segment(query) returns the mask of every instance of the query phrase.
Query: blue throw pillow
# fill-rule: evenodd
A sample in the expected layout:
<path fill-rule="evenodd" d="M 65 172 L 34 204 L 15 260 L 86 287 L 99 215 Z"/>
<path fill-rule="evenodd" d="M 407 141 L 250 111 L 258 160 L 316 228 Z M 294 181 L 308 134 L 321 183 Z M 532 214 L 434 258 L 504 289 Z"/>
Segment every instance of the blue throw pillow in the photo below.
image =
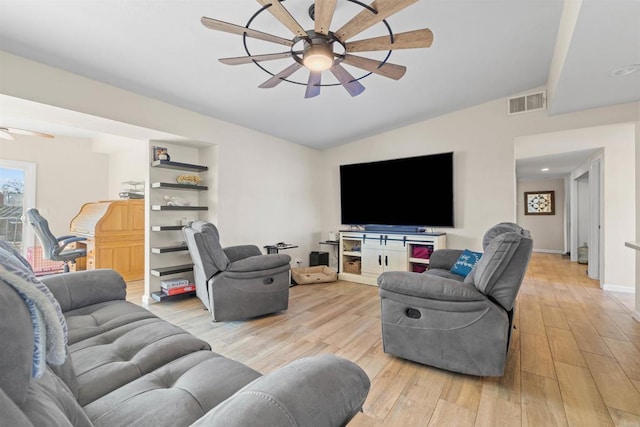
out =
<path fill-rule="evenodd" d="M 470 273 L 473 268 L 477 263 L 482 255 L 483 254 L 479 252 L 475 252 L 465 249 L 450 270 L 452 274 L 453 273 L 465 277 Z"/>

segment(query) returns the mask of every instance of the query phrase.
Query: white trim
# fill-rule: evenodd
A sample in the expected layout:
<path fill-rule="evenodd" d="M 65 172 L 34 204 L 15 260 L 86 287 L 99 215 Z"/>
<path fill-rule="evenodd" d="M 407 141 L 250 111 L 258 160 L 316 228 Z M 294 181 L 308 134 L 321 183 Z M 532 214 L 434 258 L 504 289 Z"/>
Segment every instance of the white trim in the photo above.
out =
<path fill-rule="evenodd" d="M 640 322 L 640 312 L 636 311 L 634 311 L 632 312 L 632 316 L 636 321 Z"/>
<path fill-rule="evenodd" d="M 602 283 L 601 287 L 604 291 L 608 291 L 625 293 L 634 294 L 636 290 L 632 287 L 621 286 L 617 285 L 606 284 Z"/>
<path fill-rule="evenodd" d="M 558 254 L 563 254 L 566 253 L 561 250 L 543 249 L 535 249 L 534 247 L 533 252 L 541 253 Z"/>

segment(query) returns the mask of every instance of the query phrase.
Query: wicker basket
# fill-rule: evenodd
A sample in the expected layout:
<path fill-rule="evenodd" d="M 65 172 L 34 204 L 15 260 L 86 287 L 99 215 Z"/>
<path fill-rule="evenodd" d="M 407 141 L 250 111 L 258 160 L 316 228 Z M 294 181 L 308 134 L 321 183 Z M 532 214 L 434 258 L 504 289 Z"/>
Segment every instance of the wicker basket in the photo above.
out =
<path fill-rule="evenodd" d="M 361 261 L 359 260 L 353 260 L 351 261 L 346 261 L 344 264 L 344 272 L 346 273 L 359 274 L 361 273 Z"/>

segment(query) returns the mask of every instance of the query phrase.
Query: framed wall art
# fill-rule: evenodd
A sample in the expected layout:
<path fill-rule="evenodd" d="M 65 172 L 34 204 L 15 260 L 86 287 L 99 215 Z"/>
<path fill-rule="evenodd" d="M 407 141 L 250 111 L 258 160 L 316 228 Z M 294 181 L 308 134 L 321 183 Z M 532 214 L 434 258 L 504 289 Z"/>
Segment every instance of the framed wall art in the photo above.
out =
<path fill-rule="evenodd" d="M 524 197 L 525 215 L 555 215 L 555 191 L 535 191 L 533 192 L 525 192 Z"/>

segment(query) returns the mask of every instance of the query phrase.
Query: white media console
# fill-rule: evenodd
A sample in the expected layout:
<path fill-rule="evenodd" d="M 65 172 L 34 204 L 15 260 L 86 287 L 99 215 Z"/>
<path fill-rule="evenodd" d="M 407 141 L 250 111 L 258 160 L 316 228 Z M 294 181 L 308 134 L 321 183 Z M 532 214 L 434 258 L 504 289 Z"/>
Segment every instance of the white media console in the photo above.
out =
<path fill-rule="evenodd" d="M 446 248 L 446 233 L 399 233 L 387 231 L 380 232 L 362 231 L 340 231 L 339 260 L 339 279 L 373 285 L 377 285 L 377 279 L 380 274 L 386 271 L 412 271 L 421 272 L 428 267 L 430 253 L 436 250 Z"/>

